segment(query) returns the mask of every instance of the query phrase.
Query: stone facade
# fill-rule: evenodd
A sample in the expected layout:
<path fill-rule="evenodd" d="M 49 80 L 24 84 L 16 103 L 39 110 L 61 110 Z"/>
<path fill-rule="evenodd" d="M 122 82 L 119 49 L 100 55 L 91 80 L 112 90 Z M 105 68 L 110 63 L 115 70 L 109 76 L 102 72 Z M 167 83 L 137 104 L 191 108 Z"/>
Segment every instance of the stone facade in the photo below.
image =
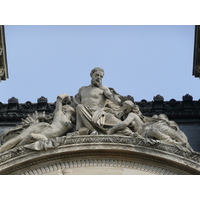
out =
<path fill-rule="evenodd" d="M 0 155 L 0 174 L 25 175 L 37 175 L 54 174 L 58 175 L 93 174 L 140 174 L 180 175 L 193 174 L 200 174 L 200 154 L 198 153 L 185 152 L 173 146 L 160 143 L 146 143 L 140 139 L 134 140 L 130 137 L 118 136 L 80 136 L 70 137 L 64 136 L 54 141 L 58 143 L 57 147 L 38 151 L 31 150 L 24 147 L 17 147 Z M 53 143 L 53 141 L 48 142 Z"/>
<path fill-rule="evenodd" d="M 0 25 L 0 81 L 2 80 L 6 80 L 8 77 L 8 70 L 7 63 L 6 48 L 5 38 L 4 27 L 3 25 Z"/>

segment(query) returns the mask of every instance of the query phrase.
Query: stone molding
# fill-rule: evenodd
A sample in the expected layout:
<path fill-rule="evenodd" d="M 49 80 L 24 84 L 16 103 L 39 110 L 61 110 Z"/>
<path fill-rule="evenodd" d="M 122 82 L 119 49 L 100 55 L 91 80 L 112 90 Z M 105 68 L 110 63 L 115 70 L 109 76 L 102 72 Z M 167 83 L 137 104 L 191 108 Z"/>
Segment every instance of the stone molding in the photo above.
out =
<path fill-rule="evenodd" d="M 124 161 L 130 160 L 134 161 L 135 159 L 139 160 L 143 163 L 154 166 L 161 165 L 163 169 L 168 170 L 176 174 L 200 174 L 200 154 L 196 152 L 191 152 L 180 150 L 177 146 L 164 144 L 158 142 L 152 143 L 151 141 L 146 143 L 141 139 L 136 139 L 126 136 L 75 136 L 71 137 L 67 136 L 62 137 L 58 138 L 56 142 L 60 142 L 57 148 L 50 149 L 39 151 L 30 150 L 23 147 L 18 147 L 3 153 L 0 156 L 0 174 L 20 174 L 29 173 L 26 169 L 34 168 L 40 165 L 45 166 L 61 162 L 61 160 L 66 160 L 67 163 L 71 159 L 75 159 L 83 160 L 84 157 L 90 160 L 93 157 L 98 160 L 100 156 L 103 159 L 107 159 L 108 156 L 115 160 L 124 159 Z M 132 163 L 130 168 L 134 168 L 135 163 Z"/>
<path fill-rule="evenodd" d="M 97 158 L 95 159 L 82 159 L 67 161 L 62 161 L 45 165 L 43 166 L 39 166 L 33 169 L 26 170 L 23 172 L 19 172 L 15 174 L 18 175 L 42 175 L 47 174 L 53 172 L 60 172 L 60 174 L 65 175 L 69 174 L 69 169 L 85 167 L 120 167 L 134 169 L 141 171 L 149 172 L 156 175 L 181 175 L 181 173 L 177 171 L 177 172 L 170 170 L 165 167 L 160 167 L 144 163 L 137 161 L 126 160 L 120 159 Z"/>

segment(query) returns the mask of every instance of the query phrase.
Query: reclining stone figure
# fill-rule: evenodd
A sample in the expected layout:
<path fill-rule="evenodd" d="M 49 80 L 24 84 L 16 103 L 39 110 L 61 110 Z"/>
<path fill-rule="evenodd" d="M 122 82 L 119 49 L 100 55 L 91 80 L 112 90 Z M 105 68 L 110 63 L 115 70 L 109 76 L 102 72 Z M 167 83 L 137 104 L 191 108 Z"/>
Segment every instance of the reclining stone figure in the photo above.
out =
<path fill-rule="evenodd" d="M 16 146 L 19 146 L 30 143 L 34 141 L 41 140 L 46 140 L 49 138 L 53 138 L 58 137 L 63 135 L 74 128 L 72 123 L 71 120 L 75 112 L 74 108 L 73 108 L 69 105 L 62 105 L 70 102 L 70 96 L 66 94 L 62 94 L 57 97 L 56 103 L 56 107 L 53 116 L 53 120 L 51 124 L 50 124 L 46 122 L 38 122 L 38 121 L 32 124 L 27 128 L 21 131 L 19 135 L 12 138 L 7 141 L 1 146 L 0 147 L 0 153 L 1 153 L 12 148 Z"/>
<path fill-rule="evenodd" d="M 117 124 L 109 129 L 108 128 L 107 134 L 113 134 L 117 132 L 119 130 L 123 129 L 128 126 L 133 132 L 137 132 L 142 136 L 148 138 L 156 139 L 162 141 L 166 143 L 184 145 L 188 148 L 192 149 L 191 148 L 188 142 L 187 138 L 183 132 L 179 129 L 177 124 L 173 121 L 169 121 L 166 115 L 162 114 L 158 116 L 153 116 L 152 118 L 148 117 L 144 117 L 139 110 L 139 109 L 132 101 L 128 100 L 124 102 L 123 103 L 123 109 L 122 118 L 125 120 Z"/>

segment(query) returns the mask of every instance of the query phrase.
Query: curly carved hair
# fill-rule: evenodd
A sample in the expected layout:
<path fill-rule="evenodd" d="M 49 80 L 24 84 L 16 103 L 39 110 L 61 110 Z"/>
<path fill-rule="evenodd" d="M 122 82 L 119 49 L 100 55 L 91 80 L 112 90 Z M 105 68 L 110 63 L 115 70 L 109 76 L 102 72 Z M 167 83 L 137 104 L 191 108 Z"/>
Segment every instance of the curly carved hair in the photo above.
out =
<path fill-rule="evenodd" d="M 90 76 L 92 77 L 93 74 L 98 71 L 103 72 L 103 76 L 104 74 L 104 70 L 102 68 L 96 67 L 95 68 L 91 70 Z"/>

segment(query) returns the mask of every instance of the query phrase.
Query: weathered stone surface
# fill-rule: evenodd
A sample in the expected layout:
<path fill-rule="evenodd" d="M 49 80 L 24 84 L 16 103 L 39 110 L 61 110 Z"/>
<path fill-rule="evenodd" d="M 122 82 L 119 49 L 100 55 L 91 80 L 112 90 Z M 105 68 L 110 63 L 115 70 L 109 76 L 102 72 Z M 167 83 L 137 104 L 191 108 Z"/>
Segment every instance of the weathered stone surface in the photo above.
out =
<path fill-rule="evenodd" d="M 49 123 L 49 120 L 45 117 L 40 115 L 36 112 L 35 116 L 30 116 L 26 119 L 22 121 L 21 125 L 6 132 L 0 136 L 3 143 L 0 147 L 0 153 L 1 153 L 12 148 L 16 146 L 22 146 L 22 145 L 30 143 L 34 141 L 41 140 L 41 141 L 56 137 L 61 136 L 67 133 L 68 131 L 73 129 L 73 126 L 71 120 L 75 113 L 75 110 L 69 105 L 63 105 L 63 102 L 70 103 L 70 97 L 66 94 L 62 94 L 57 97 L 56 105 L 56 109 L 55 109 L 53 118 L 51 123 Z"/>
<path fill-rule="evenodd" d="M 75 168 L 71 169 L 59 170 L 52 172 L 50 172 L 44 175 L 156 175 L 156 173 L 152 171 L 143 171 L 139 169 L 132 169 L 120 167 L 108 167 L 102 166 L 104 167 L 87 167 Z"/>
<path fill-rule="evenodd" d="M 39 174 L 58 173 L 54 172 L 60 169 L 64 170 L 67 169 L 71 169 L 67 174 L 78 174 L 78 168 L 82 171 L 81 167 L 108 167 L 108 173 L 112 174 L 110 167 L 121 167 L 121 169 L 116 169 L 114 173 L 119 174 L 117 173 L 125 174 L 124 169 L 134 169 L 140 171 L 132 171 L 129 173 L 138 174 L 144 174 L 143 171 L 155 174 L 200 174 L 200 154 L 196 152 L 189 152 L 181 150 L 173 145 L 164 144 L 159 142 L 155 144 L 147 143 L 141 139 L 133 140 L 133 138 L 126 136 L 78 136 L 70 137 L 64 136 L 58 138 L 60 144 L 57 148 L 37 151 L 31 150 L 24 147 L 17 147 L 0 155 L 0 174 Z M 105 173 L 97 169 L 96 174 Z M 95 173 L 95 169 L 92 169 L 91 174 Z M 89 173 L 89 168 L 85 173 Z M 77 167 L 77 171 L 73 169 Z"/>

